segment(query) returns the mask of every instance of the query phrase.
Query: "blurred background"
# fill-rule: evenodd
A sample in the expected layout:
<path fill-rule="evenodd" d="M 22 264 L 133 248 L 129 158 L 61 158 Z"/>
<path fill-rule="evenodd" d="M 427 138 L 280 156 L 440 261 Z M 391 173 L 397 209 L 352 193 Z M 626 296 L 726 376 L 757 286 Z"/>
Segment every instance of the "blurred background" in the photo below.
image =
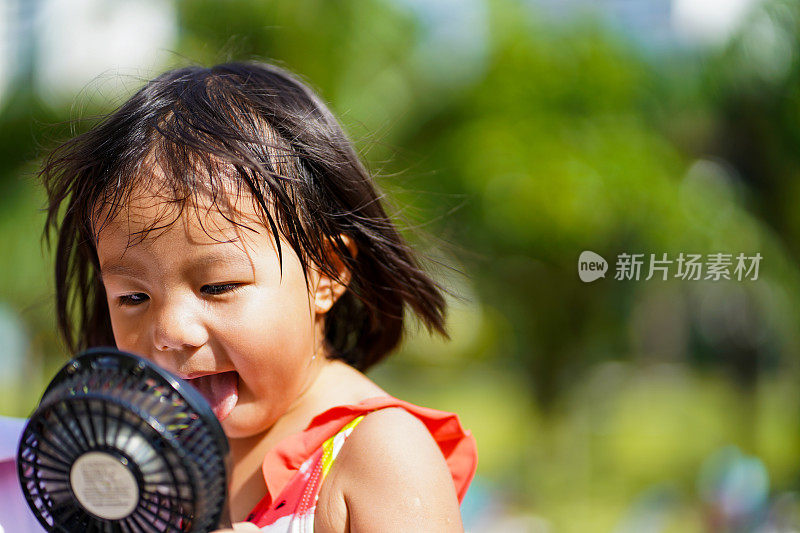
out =
<path fill-rule="evenodd" d="M 35 176 L 43 153 L 118 105 L 153 75 L 171 67 L 255 58 L 273 61 L 299 73 L 331 104 L 388 196 L 409 237 L 427 254 L 432 272 L 452 290 L 449 343 L 414 329 L 400 352 L 370 374 L 387 391 L 415 403 L 457 412 L 478 439 L 478 472 L 462 507 L 465 526 L 471 532 L 787 532 L 800 530 L 800 334 L 800 267 L 800 31 L 800 3 L 787 0 L 258 0 L 200 1 L 0 0 L 0 415 L 27 416 L 66 355 L 55 331 L 51 253 L 41 244 L 43 195 Z M 681 279 L 674 262 L 666 280 L 659 274 L 646 281 L 649 256 L 675 258 L 682 254 L 761 254 L 759 275 L 739 279 Z M 609 263 L 606 277 L 586 284 L 578 277 L 578 256 L 589 249 Z M 641 279 L 614 279 L 618 255 L 644 253 Z"/>

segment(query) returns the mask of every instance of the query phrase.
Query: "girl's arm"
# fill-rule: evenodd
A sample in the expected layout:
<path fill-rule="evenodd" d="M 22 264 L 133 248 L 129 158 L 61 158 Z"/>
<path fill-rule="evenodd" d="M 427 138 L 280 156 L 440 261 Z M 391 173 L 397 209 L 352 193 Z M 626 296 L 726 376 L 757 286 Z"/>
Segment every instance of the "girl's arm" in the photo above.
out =
<path fill-rule="evenodd" d="M 362 531 L 377 532 L 413 531 L 418 532 L 463 532 L 459 504 L 451 474 L 438 446 L 423 423 L 402 408 L 387 408 L 370 413 L 359 423 L 345 442 L 329 475 L 335 476 L 345 500 L 350 532 L 357 533 Z"/>

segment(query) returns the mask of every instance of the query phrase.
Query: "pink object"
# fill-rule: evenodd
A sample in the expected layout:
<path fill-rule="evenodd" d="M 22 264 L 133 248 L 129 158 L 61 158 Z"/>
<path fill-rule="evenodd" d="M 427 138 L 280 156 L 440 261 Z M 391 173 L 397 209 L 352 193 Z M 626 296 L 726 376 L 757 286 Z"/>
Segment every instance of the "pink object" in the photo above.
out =
<path fill-rule="evenodd" d="M 19 439 L 27 421 L 23 419 L 8 418 L 0 416 L 0 533 L 37 533 L 45 531 L 31 511 L 24 498 L 17 474 L 16 456 Z"/>

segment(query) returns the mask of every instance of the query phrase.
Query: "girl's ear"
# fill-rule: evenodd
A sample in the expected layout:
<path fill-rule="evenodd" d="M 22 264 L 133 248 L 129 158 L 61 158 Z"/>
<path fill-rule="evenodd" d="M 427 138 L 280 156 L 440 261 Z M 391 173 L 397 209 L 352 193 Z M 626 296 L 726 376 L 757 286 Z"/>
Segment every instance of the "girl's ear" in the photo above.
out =
<path fill-rule="evenodd" d="M 339 280 L 333 279 L 321 271 L 317 271 L 318 279 L 313 295 L 316 314 L 321 315 L 327 313 L 338 299 L 346 291 L 352 275 L 351 271 L 347 268 L 345 264 L 333 250 L 333 244 L 328 244 L 328 248 L 329 259 L 337 274 Z M 352 257 L 356 258 L 357 252 L 357 248 L 354 241 L 349 237 L 345 235 L 340 235 L 341 239 L 348 249 Z"/>

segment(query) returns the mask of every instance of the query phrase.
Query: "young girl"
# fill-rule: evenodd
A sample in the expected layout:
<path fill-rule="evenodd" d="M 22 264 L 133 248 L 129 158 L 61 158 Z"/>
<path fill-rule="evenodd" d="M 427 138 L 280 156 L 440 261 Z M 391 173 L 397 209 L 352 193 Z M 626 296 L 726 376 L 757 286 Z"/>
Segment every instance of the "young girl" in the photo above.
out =
<path fill-rule="evenodd" d="M 92 129 L 55 149 L 41 172 L 49 197 L 47 228 L 57 234 L 56 264 L 57 308 L 60 329 L 71 351 L 108 344 L 144 356 L 193 383 L 208 400 L 231 442 L 230 513 L 237 531 L 462 531 L 458 507 L 476 470 L 476 442 L 454 414 L 421 407 L 392 397 L 362 373 L 392 352 L 402 337 L 406 308 L 414 312 L 428 328 L 444 334 L 444 300 L 439 286 L 426 275 L 384 211 L 372 181 L 330 110 L 309 88 L 284 70 L 262 63 L 230 63 L 209 68 L 191 67 L 170 71 L 154 79 Z"/>

